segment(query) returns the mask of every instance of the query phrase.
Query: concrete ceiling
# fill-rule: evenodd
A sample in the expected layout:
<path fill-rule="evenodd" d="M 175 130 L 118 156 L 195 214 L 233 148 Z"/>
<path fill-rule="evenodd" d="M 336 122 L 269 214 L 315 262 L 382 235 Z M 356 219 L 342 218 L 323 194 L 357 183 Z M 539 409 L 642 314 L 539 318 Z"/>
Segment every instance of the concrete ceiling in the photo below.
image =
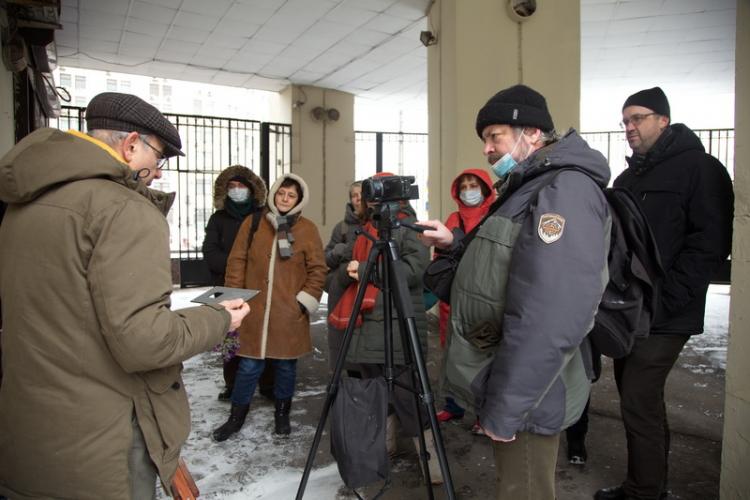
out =
<path fill-rule="evenodd" d="M 419 42 L 419 32 L 428 29 L 426 16 L 431 0 L 62 0 L 62 30 L 57 33 L 59 65 L 277 91 L 292 82 L 336 89 L 389 104 L 427 100 L 426 48 Z M 733 92 L 734 72 L 735 0 L 581 0 L 582 66 L 582 93 L 640 88 L 649 83 L 697 88 L 703 91 Z"/>
<path fill-rule="evenodd" d="M 432 0 L 62 0 L 62 29 L 57 35 L 59 65 L 122 72 L 159 77 L 277 91 L 292 83 L 332 88 L 375 99 L 389 98 L 402 101 L 426 96 L 426 50 L 419 40 L 420 31 L 427 29 L 426 12 Z"/>

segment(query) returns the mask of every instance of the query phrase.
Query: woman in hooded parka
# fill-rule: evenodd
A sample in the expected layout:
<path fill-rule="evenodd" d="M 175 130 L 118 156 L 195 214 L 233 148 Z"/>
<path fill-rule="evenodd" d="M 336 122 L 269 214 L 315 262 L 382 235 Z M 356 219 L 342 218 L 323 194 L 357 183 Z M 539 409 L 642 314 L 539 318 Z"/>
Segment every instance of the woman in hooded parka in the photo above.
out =
<path fill-rule="evenodd" d="M 239 329 L 240 346 L 237 355 L 240 359 L 237 375 L 232 393 L 230 415 L 227 422 L 213 432 L 215 441 L 223 441 L 240 429 L 244 423 L 257 382 L 266 364 L 271 363 L 274 370 L 275 424 L 274 433 L 287 436 L 291 430 L 289 417 L 295 384 L 297 359 L 311 352 L 310 316 L 318 307 L 327 270 L 321 238 L 314 223 L 300 214 L 309 201 L 310 193 L 302 177 L 289 173 L 279 178 L 270 189 L 267 205 L 249 249 L 247 243 L 251 222 L 250 217 L 243 222 L 229 256 L 226 271 L 225 282 L 227 286 L 256 289 L 261 292 L 251 302 L 251 312 L 245 319 Z"/>

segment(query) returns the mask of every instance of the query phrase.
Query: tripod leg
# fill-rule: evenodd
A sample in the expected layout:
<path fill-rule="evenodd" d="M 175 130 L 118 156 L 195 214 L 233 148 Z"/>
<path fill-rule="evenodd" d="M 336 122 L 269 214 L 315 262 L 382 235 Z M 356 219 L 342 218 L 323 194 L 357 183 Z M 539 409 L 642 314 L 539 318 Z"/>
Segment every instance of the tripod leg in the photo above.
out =
<path fill-rule="evenodd" d="M 456 499 L 441 433 L 434 407 L 434 398 L 432 393 L 416 326 L 415 316 L 403 272 L 398 268 L 403 264 L 399 259 L 395 244 L 390 240 L 387 260 L 390 260 L 389 278 L 394 291 L 394 301 L 399 317 L 405 326 L 408 337 L 408 348 L 404 345 L 404 352 L 409 351 L 413 355 L 413 359 L 419 381 L 419 395 L 426 408 L 437 454 L 444 482 L 444 488 L 449 499 Z M 426 457 L 424 436 L 420 436 L 420 444 L 426 475 L 429 479 L 429 469 L 426 462 Z M 430 484 L 427 485 L 431 492 Z"/>
<path fill-rule="evenodd" d="M 338 355 L 334 372 L 327 388 L 327 395 L 314 437 L 312 446 L 308 455 L 302 478 L 297 492 L 296 499 L 301 500 L 303 496 L 320 442 L 327 418 L 338 390 L 338 384 L 346 361 L 346 357 L 350 346 L 352 335 L 365 293 L 367 280 L 363 280 L 357 292 L 351 316 L 347 325 Z M 378 256 L 382 251 L 382 247 L 379 243 L 375 243 L 367 258 L 364 276 L 369 276 L 374 268 Z"/>

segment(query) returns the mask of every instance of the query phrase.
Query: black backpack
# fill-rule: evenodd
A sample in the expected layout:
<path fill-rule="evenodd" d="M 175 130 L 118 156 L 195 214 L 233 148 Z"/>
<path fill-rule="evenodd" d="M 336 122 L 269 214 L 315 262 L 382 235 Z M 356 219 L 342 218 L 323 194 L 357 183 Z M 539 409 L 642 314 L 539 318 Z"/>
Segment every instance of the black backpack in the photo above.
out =
<path fill-rule="evenodd" d="M 620 358 L 629 354 L 636 340 L 646 338 L 653 323 L 660 300 L 660 291 L 664 273 L 656 241 L 647 220 L 634 196 L 624 188 L 613 187 L 602 189 L 607 200 L 612 221 L 608 259 L 609 280 L 597 309 L 593 327 L 588 336 L 598 352 L 612 358 Z M 480 223 L 464 237 L 457 252 L 441 255 L 429 265 L 423 278 L 425 285 L 444 301 L 449 302 L 451 284 L 463 252 L 483 223 Z M 587 171 L 574 167 L 565 167 L 544 175 L 548 176 L 532 196 L 533 201 L 540 191 L 553 182 L 557 175 L 566 170 L 575 170 L 588 175 Z M 494 212 L 496 205 L 492 205 L 484 220 Z"/>
<path fill-rule="evenodd" d="M 636 340 L 646 338 L 652 326 L 660 300 L 660 291 L 664 273 L 656 241 L 646 218 L 633 194 L 625 188 L 614 187 L 604 189 L 612 221 L 608 259 L 609 280 L 599 304 L 593 327 L 588 337 L 600 353 L 613 358 L 620 358 L 629 354 Z"/>

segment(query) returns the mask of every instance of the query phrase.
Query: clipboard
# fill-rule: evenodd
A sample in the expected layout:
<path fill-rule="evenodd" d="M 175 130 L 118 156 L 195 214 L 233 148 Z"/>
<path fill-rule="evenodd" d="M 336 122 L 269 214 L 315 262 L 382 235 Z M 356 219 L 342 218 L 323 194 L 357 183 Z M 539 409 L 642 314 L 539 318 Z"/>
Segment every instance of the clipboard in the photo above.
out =
<path fill-rule="evenodd" d="M 215 304 L 222 301 L 240 298 L 247 302 L 259 293 L 259 290 L 216 286 L 191 300 L 191 302 L 205 304 Z"/>

